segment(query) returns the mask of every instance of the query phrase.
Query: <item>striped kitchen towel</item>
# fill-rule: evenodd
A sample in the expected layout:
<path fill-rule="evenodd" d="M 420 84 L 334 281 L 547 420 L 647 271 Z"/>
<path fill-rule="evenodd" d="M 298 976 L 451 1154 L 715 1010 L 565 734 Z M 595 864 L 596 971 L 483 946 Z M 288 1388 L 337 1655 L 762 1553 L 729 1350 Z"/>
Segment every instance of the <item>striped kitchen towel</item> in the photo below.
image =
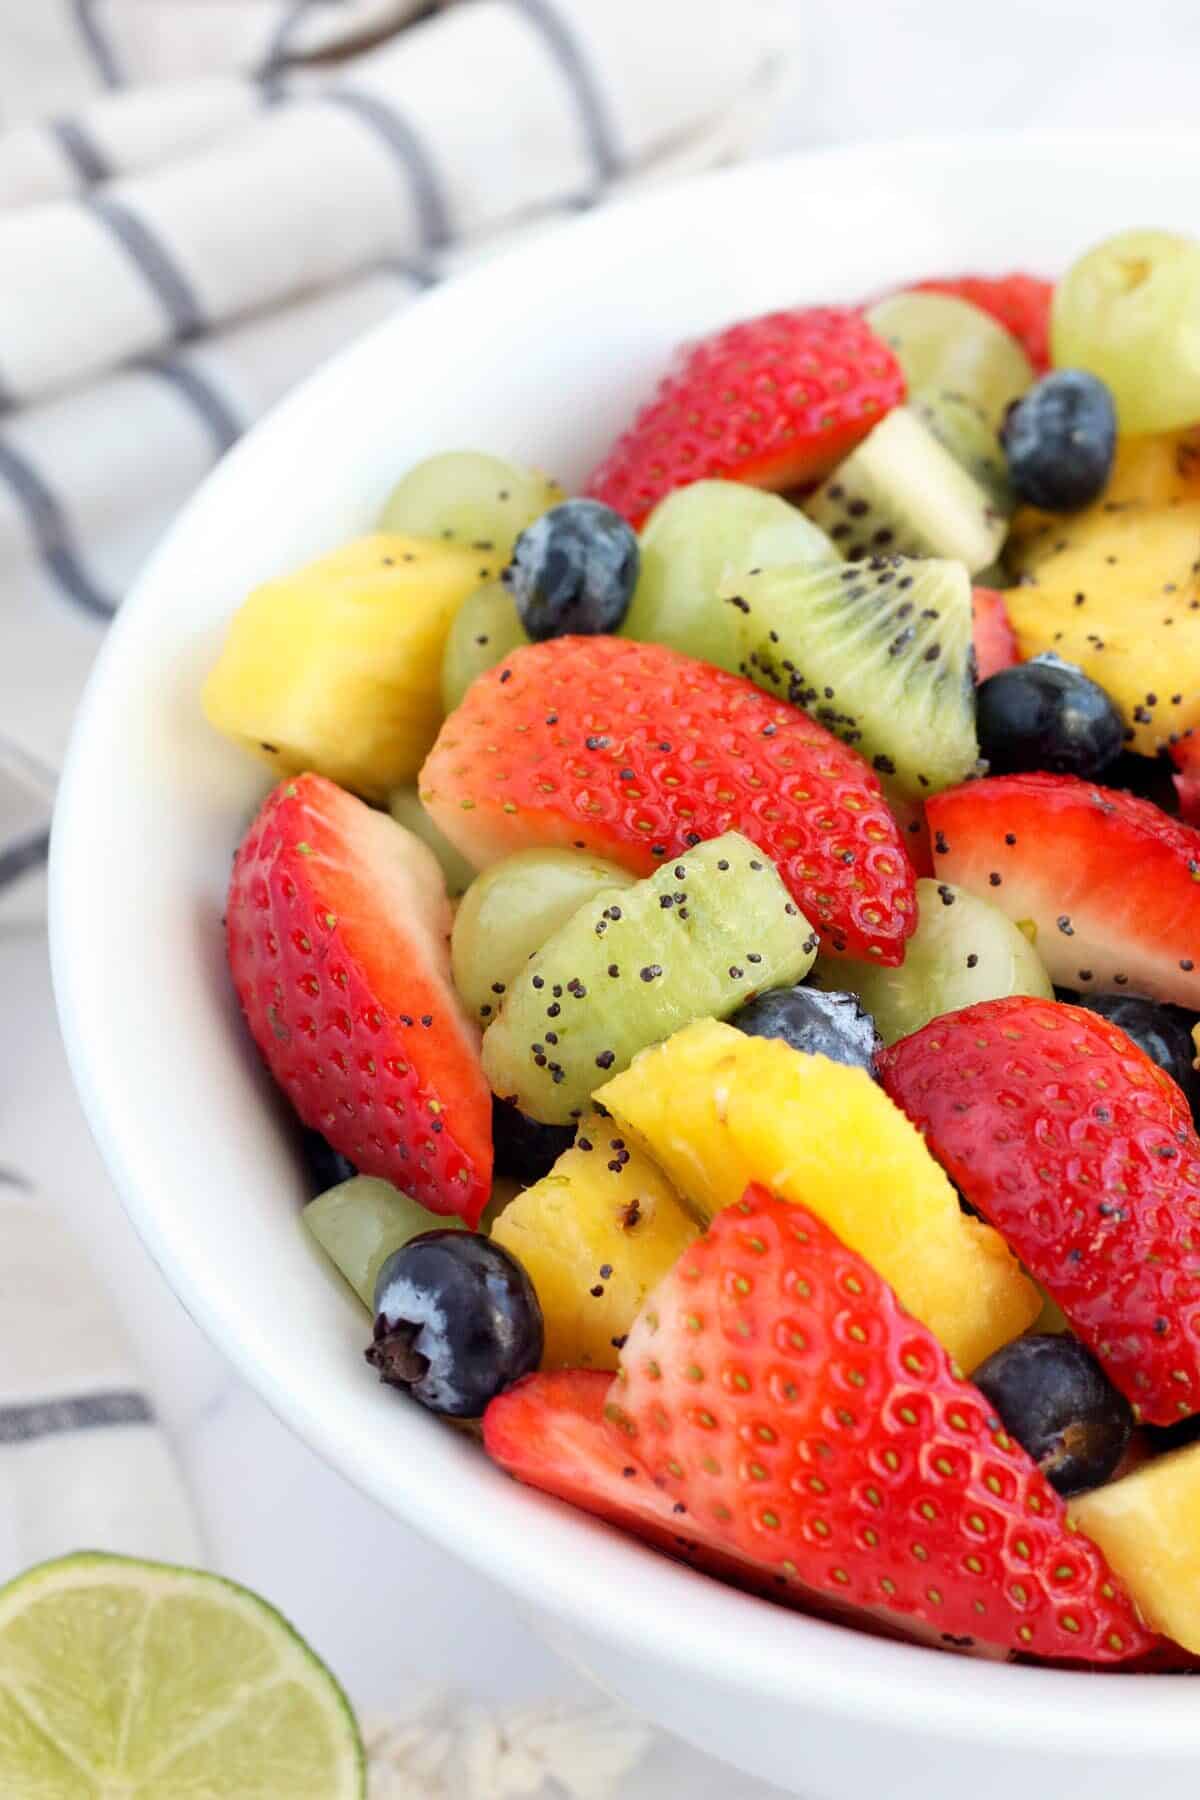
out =
<path fill-rule="evenodd" d="M 153 0 L 37 0 L 36 7 L 0 8 L 0 820 L 25 809 L 30 789 L 6 803 L 4 757 L 54 775 L 76 700 L 104 624 L 171 515 L 238 434 L 331 351 L 467 259 L 569 210 L 740 154 L 769 123 L 775 83 L 790 57 L 798 13 L 781 0 L 443 0 Z M 28 868 L 45 826 L 39 818 L 0 842 L 0 874 Z M 37 906 L 36 890 L 23 883 L 24 907 Z"/>
<path fill-rule="evenodd" d="M 86 1547 L 194 1564 L 201 1560 L 196 1522 L 171 1452 L 160 1429 L 114 1307 L 68 1231 L 15 1171 L 0 1168 L 0 1531 L 0 1583 L 38 1561 Z"/>

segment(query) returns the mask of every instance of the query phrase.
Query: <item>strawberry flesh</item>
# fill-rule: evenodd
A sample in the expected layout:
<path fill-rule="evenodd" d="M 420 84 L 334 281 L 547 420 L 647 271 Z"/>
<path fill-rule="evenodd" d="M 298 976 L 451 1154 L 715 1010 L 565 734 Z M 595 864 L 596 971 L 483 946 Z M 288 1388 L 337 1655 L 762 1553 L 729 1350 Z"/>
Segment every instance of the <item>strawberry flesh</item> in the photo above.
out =
<path fill-rule="evenodd" d="M 1046 1658 L 1112 1663 L 1147 1653 L 1154 1643 L 1098 1549 L 1069 1528 L 1063 1503 L 1021 1448 L 1005 1433 L 980 1392 L 955 1374 L 944 1350 L 863 1259 L 843 1245 L 816 1216 L 752 1186 L 742 1201 L 724 1210 L 655 1292 L 630 1334 L 610 1403 L 611 1415 L 664 1493 L 687 1504 L 692 1529 L 714 1531 L 731 1552 L 848 1605 L 883 1609 L 956 1640 L 983 1641 Z"/>
<path fill-rule="evenodd" d="M 610 858 L 642 877 L 687 848 L 733 829 L 745 834 L 775 862 L 797 905 L 832 952 L 897 966 L 916 919 L 913 872 L 876 777 L 862 757 L 802 712 L 767 695 L 750 682 L 665 647 L 612 637 L 566 638 L 520 648 L 473 684 L 461 705 L 447 719 L 420 776 L 421 798 L 439 827 L 477 868 L 529 846 L 573 847 Z"/>
<path fill-rule="evenodd" d="M 306 1125 L 317 1129 L 362 1172 L 386 1178 L 435 1213 L 458 1216 L 473 1229 L 489 1197 L 492 1171 L 491 1098 L 480 1062 L 477 1031 L 466 1018 L 451 985 L 448 948 L 450 914 L 442 879 L 431 852 L 408 832 L 322 777 L 307 774 L 280 785 L 268 797 L 237 852 L 228 897 L 225 935 L 230 970 L 249 1028 L 271 1072 Z"/>
<path fill-rule="evenodd" d="M 658 388 L 588 482 L 585 492 L 613 507 L 637 527 L 665 494 L 701 479 L 721 478 L 782 491 L 820 480 L 906 395 L 904 377 L 894 353 L 853 308 L 815 307 L 773 313 L 739 322 L 683 350 Z"/>
<path fill-rule="evenodd" d="M 973 639 L 976 661 L 976 679 L 981 682 L 1004 669 L 1016 665 L 1020 660 L 1015 636 L 1002 592 L 976 586 L 973 590 Z"/>
<path fill-rule="evenodd" d="M 1200 827 L 1200 734 L 1189 731 L 1169 745 L 1169 753 L 1176 770 L 1173 779 L 1182 818 L 1188 824 Z"/>
<path fill-rule="evenodd" d="M 1036 949 L 1057 986 L 1093 992 L 1127 991 L 1200 1011 L 1200 831 L 1166 815 L 1151 802 L 1069 776 L 1037 773 L 988 778 L 936 795 L 926 802 L 937 878 L 988 899 L 1016 922 L 1029 922 L 1036 929 Z"/>
<path fill-rule="evenodd" d="M 970 1202 L 999 1230 L 1030 1273 L 1044 1285 L 1112 1380 L 1150 1423 L 1166 1425 L 1200 1410 L 1200 1147 L 1188 1105 L 1177 1084 L 1109 1020 L 1082 1008 L 1026 997 L 989 1001 L 937 1019 L 883 1053 L 880 1070 L 886 1091 L 924 1134 L 933 1153 Z"/>

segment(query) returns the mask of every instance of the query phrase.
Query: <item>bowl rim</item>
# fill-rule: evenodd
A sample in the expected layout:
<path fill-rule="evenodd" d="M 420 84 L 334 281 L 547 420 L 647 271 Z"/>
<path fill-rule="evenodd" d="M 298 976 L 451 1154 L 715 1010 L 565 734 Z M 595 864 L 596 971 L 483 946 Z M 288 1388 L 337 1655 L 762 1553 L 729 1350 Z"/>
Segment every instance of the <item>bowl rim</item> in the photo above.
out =
<path fill-rule="evenodd" d="M 563 1624 L 623 1649 L 754 1697 L 807 1706 L 847 1719 L 948 1738 L 1010 1744 L 1018 1730 L 1023 1748 L 1149 1759 L 1200 1750 L 1200 1713 L 1180 1680 L 1122 1678 L 1097 1689 L 1095 1674 L 956 1658 L 808 1618 L 725 1588 L 570 1509 L 507 1481 L 488 1484 L 482 1520 L 464 1495 L 435 1494 L 412 1482 L 402 1508 L 392 1490 L 384 1494 L 365 1450 L 258 1359 L 239 1321 L 224 1311 L 218 1294 L 192 1279 L 181 1247 L 139 1175 L 136 1134 L 119 1127 L 122 1072 L 104 1053 L 104 1023 L 91 1006 L 86 971 L 97 946 L 89 924 L 89 886 L 97 879 L 92 815 L 100 789 L 90 747 L 99 736 L 124 662 L 168 588 L 177 549 L 219 515 L 249 461 L 269 458 L 297 421 L 320 408 L 398 332 L 419 334 L 429 320 L 466 305 L 517 270 L 534 281 L 539 263 L 569 255 L 585 263 L 589 247 L 623 231 L 630 218 L 668 223 L 681 204 L 736 205 L 738 194 L 771 179 L 819 180 L 822 172 L 895 171 L 947 156 L 990 161 L 1017 156 L 1044 164 L 1060 152 L 1112 154 L 1113 132 L 1057 130 L 942 135 L 790 153 L 696 177 L 589 213 L 458 275 L 344 348 L 279 402 L 228 454 L 187 504 L 132 588 L 100 651 L 75 719 L 56 806 L 50 865 L 50 936 L 56 1000 L 73 1077 L 101 1155 L 142 1241 L 189 1312 L 276 1414 L 321 1457 L 411 1526 Z M 1200 157 L 1200 132 L 1171 129 L 1122 133 L 1122 150 L 1139 157 Z M 630 1587 L 657 1595 L 655 1606 L 629 1604 Z"/>

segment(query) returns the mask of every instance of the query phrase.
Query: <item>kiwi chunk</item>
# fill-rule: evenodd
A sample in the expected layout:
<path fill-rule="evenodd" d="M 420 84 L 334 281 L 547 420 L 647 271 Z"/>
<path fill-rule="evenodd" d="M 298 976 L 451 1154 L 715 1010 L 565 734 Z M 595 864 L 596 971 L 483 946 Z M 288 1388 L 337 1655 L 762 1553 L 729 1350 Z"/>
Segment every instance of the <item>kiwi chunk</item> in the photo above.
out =
<path fill-rule="evenodd" d="M 994 507 L 988 494 L 911 410 L 899 407 L 887 416 L 806 502 L 807 514 L 824 529 L 849 561 L 879 554 L 944 557 L 961 561 L 971 573 L 994 562 L 1006 535 L 1006 517 Z"/>
<path fill-rule="evenodd" d="M 1007 461 L 998 435 L 985 409 L 967 395 L 945 389 L 926 389 L 910 396 L 909 406 L 938 440 L 981 486 L 998 514 L 1008 519 L 1015 510 L 1016 500 L 1008 478 Z"/>
<path fill-rule="evenodd" d="M 739 619 L 746 673 L 761 687 L 798 705 L 863 755 L 891 788 L 909 799 L 920 799 L 973 773 L 979 754 L 975 731 L 974 668 L 971 585 L 961 563 L 883 557 L 845 565 L 762 570 L 744 577 L 726 597 Z"/>
<path fill-rule="evenodd" d="M 605 890 L 583 905 L 544 945 L 509 986 L 498 1018 L 483 1039 L 483 1066 L 494 1091 L 542 1123 L 567 1123 L 584 1110 L 594 1089 L 628 1067 L 637 1053 L 697 1018 L 726 1018 L 762 990 L 792 984 L 809 971 L 818 937 L 795 905 L 770 859 L 740 833 L 728 833 L 681 855 L 632 888 Z"/>
<path fill-rule="evenodd" d="M 841 958 L 819 960 L 810 977 L 811 983 L 828 991 L 853 991 L 873 1017 L 885 1044 L 890 1045 L 918 1030 L 933 1019 L 980 1002 L 1017 995 L 1053 998 L 1051 981 L 1033 945 L 1013 922 L 994 905 L 964 890 L 929 878 L 917 882 L 918 926 L 907 945 L 904 964 L 895 970 Z"/>
<path fill-rule="evenodd" d="M 997 430 L 1010 403 L 1024 393 L 1034 380 L 1033 366 L 1015 337 L 982 309 L 958 297 L 921 291 L 903 291 L 876 302 L 866 313 L 867 324 L 891 346 L 903 369 L 909 394 L 931 388 L 949 390 L 967 396 L 981 407 Z"/>

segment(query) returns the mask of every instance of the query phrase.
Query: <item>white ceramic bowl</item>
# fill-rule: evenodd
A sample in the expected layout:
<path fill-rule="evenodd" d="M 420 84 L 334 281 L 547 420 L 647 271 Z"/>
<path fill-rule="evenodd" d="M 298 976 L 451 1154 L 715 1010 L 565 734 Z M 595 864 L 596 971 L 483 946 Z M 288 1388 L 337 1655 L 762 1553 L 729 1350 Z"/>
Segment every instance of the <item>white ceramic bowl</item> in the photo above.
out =
<path fill-rule="evenodd" d="M 879 146 L 783 160 L 696 182 L 578 222 L 444 288 L 357 344 L 305 385 L 227 459 L 187 511 L 121 611 L 80 714 L 60 800 L 53 861 L 53 928 L 57 994 L 74 1071 L 98 1141 L 142 1236 L 190 1311 L 285 1421 L 354 1483 L 517 1595 L 559 1645 L 638 1709 L 744 1768 L 811 1796 L 1010 1800 L 1015 1791 L 1124 1800 L 1133 1783 L 1163 1800 L 1192 1800 L 1200 1751 L 1199 1696 L 1181 1680 L 1077 1675 L 963 1661 L 813 1622 L 722 1588 L 508 1482 L 465 1440 L 382 1389 L 362 1366 L 363 1319 L 297 1224 L 303 1191 L 282 1114 L 241 1030 L 223 964 L 219 919 L 231 851 L 265 783 L 257 768 L 205 729 L 196 697 L 227 617 L 252 584 L 369 527 L 388 487 L 406 465 L 432 451 L 473 445 L 543 464 L 570 481 L 583 475 L 680 337 L 779 303 L 859 298 L 909 277 L 974 268 L 1057 270 L 1098 236 L 1132 223 L 1200 228 L 1200 139 L 1070 135 Z"/>

